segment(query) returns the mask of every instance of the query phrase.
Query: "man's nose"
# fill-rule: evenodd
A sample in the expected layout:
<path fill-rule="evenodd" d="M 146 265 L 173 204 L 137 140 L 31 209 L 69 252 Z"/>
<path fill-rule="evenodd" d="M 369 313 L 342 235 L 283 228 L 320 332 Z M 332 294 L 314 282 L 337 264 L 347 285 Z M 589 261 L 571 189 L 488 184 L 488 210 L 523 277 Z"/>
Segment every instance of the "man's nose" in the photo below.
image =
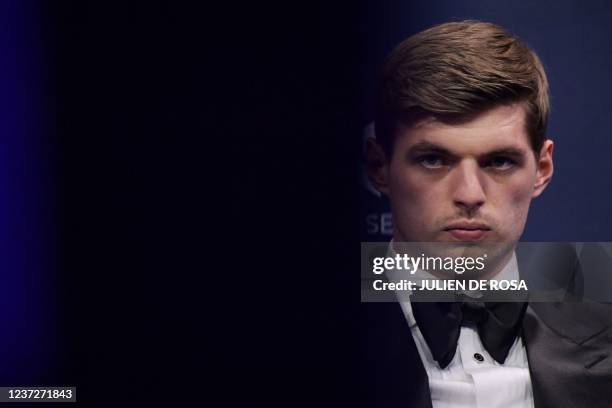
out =
<path fill-rule="evenodd" d="M 467 161 L 459 164 L 455 169 L 455 173 L 452 180 L 453 186 L 453 201 L 455 205 L 459 207 L 464 211 L 471 213 L 477 210 L 485 203 L 486 197 L 482 176 L 482 172 L 477 162 L 473 161 Z"/>

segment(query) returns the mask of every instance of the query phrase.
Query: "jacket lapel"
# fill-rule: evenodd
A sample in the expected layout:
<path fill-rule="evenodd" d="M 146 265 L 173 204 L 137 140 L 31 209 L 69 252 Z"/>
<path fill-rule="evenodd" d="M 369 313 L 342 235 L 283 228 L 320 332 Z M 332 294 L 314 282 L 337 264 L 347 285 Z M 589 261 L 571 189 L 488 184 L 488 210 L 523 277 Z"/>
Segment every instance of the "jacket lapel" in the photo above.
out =
<path fill-rule="evenodd" d="M 531 303 L 523 322 L 523 336 L 525 341 L 534 396 L 534 401 L 537 408 L 549 407 L 568 408 L 583 406 L 591 408 L 609 406 L 612 396 L 612 358 L 610 346 L 612 342 L 612 309 L 609 305 L 577 302 L 579 303 Z"/>

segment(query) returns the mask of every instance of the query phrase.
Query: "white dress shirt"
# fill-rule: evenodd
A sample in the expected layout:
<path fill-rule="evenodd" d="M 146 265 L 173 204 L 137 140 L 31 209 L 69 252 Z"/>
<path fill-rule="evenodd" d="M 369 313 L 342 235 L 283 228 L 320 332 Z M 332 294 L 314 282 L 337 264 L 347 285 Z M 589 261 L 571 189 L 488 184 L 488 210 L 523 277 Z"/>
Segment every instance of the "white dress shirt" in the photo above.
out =
<path fill-rule="evenodd" d="M 520 335 L 514 342 L 504 363 L 500 364 L 491 357 L 482 344 L 475 325 L 469 324 L 462 326 L 454 358 L 446 368 L 440 368 L 433 356 L 413 316 L 410 300 L 404 301 L 399 300 L 428 376 L 433 408 L 461 408 L 465 407 L 490 408 L 517 408 L 534 407 L 533 396 L 526 351 Z M 515 254 L 495 279 L 519 279 Z M 427 275 L 426 271 L 420 273 Z"/>

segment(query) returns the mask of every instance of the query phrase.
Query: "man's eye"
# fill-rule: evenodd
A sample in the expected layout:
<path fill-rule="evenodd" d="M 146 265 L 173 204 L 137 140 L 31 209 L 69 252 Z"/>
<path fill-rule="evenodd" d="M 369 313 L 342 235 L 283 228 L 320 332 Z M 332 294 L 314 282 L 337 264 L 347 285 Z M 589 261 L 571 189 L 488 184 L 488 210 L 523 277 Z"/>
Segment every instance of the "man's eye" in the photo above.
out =
<path fill-rule="evenodd" d="M 421 156 L 418 160 L 419 163 L 424 167 L 430 169 L 435 169 L 440 168 L 445 165 L 444 161 L 442 157 L 438 155 L 424 155 L 426 156 Z"/>
<path fill-rule="evenodd" d="M 488 167 L 490 167 L 496 170 L 506 170 L 510 169 L 516 165 L 516 161 L 512 159 L 505 157 L 493 157 L 488 164 Z"/>

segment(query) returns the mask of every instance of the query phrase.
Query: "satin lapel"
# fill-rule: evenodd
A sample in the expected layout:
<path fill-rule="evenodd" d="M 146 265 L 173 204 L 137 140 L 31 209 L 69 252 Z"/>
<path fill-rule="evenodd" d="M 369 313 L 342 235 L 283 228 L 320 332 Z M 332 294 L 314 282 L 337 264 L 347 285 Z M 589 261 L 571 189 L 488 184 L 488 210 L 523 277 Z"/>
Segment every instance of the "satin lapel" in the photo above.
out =
<path fill-rule="evenodd" d="M 422 363 L 408 324 L 398 303 L 366 303 L 361 305 L 364 316 L 361 321 L 362 329 L 362 355 L 365 361 L 362 367 L 364 406 L 378 407 L 383 408 L 387 407 L 428 408 L 432 407 L 427 374 Z"/>
<path fill-rule="evenodd" d="M 612 398 L 612 309 L 607 305 L 588 303 L 531 303 L 523 322 L 523 335 L 527 352 L 536 408 L 571 408 L 581 406 L 592 408 L 601 407 L 608 407 Z"/>

